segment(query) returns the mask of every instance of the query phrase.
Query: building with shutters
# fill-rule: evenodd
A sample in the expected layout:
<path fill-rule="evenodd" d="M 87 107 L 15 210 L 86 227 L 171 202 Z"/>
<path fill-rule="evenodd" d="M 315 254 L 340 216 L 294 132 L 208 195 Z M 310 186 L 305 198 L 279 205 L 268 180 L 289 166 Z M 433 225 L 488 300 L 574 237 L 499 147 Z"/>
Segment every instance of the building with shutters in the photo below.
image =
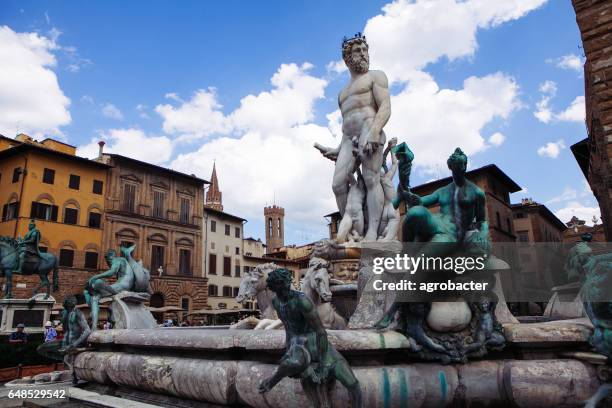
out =
<path fill-rule="evenodd" d="M 150 305 L 157 308 L 172 306 L 183 308 L 182 316 L 207 307 L 207 281 L 203 275 L 202 260 L 202 238 L 204 187 L 208 182 L 194 176 L 117 154 L 108 154 L 103 152 L 104 143 L 100 141 L 100 153 L 96 161 L 108 165 L 107 186 L 105 192 L 105 209 L 102 245 L 105 250 L 112 248 L 118 250 L 120 246 L 136 246 L 132 256 L 150 270 L 152 293 Z M 155 314 L 158 319 L 175 317 L 169 315 Z"/>
<path fill-rule="evenodd" d="M 53 295 L 60 303 L 66 293 L 81 294 L 86 280 L 103 267 L 103 238 L 106 178 L 109 165 L 77 156 L 75 147 L 49 138 L 39 142 L 21 133 L 15 139 L 0 136 L 0 203 L 2 207 L 2 218 L 0 222 L 0 235 L 14 237 L 23 236 L 27 231 L 29 220 L 34 218 L 42 236 L 40 247 L 41 251 L 54 253 L 58 258 L 60 265 L 60 292 Z M 29 298 L 35 285 L 39 283 L 37 276 L 14 277 L 13 296 Z"/>

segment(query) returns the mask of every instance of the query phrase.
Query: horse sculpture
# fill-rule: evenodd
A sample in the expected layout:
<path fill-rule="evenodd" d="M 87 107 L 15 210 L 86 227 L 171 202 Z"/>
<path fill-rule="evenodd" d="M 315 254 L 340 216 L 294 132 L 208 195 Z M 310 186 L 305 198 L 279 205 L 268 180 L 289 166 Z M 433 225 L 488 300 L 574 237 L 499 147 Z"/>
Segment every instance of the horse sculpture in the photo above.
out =
<path fill-rule="evenodd" d="M 50 296 L 51 286 L 48 277 L 49 272 L 53 271 L 53 291 L 57 291 L 59 286 L 58 279 L 58 265 L 57 258 L 52 253 L 41 253 L 41 258 L 35 262 L 26 261 L 23 265 L 22 270 L 24 275 L 33 275 L 37 274 L 40 278 L 41 284 L 34 289 L 32 296 L 36 295 L 41 288 L 46 287 L 46 300 Z M 18 241 L 10 237 L 0 236 L 0 273 L 6 277 L 6 285 L 4 295 L 5 298 L 12 298 L 12 281 L 13 271 L 18 268 L 19 256 Z"/>
<path fill-rule="evenodd" d="M 301 288 L 305 295 L 312 300 L 323 325 L 326 329 L 337 329 L 339 330 L 346 329 L 347 325 L 346 320 L 336 312 L 331 302 L 332 297 L 332 293 L 330 289 L 330 281 L 335 282 L 330 278 L 328 270 L 328 262 L 320 258 L 314 257 L 310 260 L 308 270 L 301 283 Z"/>
<path fill-rule="evenodd" d="M 276 295 L 266 287 L 266 281 L 268 273 L 279 267 L 273 263 L 267 263 L 259 265 L 247 272 L 240 283 L 238 296 L 235 298 L 238 303 L 242 303 L 248 300 L 256 299 L 259 308 L 261 312 L 262 319 L 251 317 L 243 320 L 235 324 L 230 328 L 245 328 L 266 329 L 273 329 L 282 327 L 282 322 L 279 320 L 272 304 L 272 300 Z"/>

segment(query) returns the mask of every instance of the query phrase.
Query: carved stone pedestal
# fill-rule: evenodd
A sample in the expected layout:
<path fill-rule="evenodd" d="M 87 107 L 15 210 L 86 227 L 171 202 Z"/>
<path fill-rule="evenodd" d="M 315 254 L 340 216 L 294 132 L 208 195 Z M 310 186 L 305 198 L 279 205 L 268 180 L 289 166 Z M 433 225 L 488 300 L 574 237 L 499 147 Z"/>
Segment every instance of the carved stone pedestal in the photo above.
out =
<path fill-rule="evenodd" d="M 151 313 L 144 304 L 150 297 L 148 293 L 122 292 L 112 297 L 111 311 L 115 329 L 148 329 L 157 327 L 157 323 Z"/>

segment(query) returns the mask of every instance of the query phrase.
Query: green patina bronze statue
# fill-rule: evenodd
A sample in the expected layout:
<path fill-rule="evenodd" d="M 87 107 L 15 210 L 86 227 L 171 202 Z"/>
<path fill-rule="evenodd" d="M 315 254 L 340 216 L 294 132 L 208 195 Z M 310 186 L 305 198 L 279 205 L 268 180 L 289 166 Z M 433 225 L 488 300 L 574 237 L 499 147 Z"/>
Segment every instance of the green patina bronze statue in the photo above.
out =
<path fill-rule="evenodd" d="M 118 256 L 115 250 L 111 249 L 106 252 L 105 259 L 110 269 L 92 277 L 87 281 L 84 293 L 87 303 L 90 307 L 91 311 L 92 326 L 95 331 L 97 327 L 99 314 L 99 302 L 102 297 L 112 296 L 124 291 L 149 292 L 149 272 L 133 259 L 131 255 L 135 247 L 132 246 L 128 248 L 121 246 L 121 252 L 123 256 Z M 113 284 L 108 284 L 104 279 L 111 277 L 117 278 Z"/>
<path fill-rule="evenodd" d="M 409 180 L 414 155 L 403 142 L 395 148 L 400 164 L 400 180 L 395 206 L 406 203 L 407 209 L 403 224 L 402 241 L 416 243 L 417 253 L 427 257 L 488 256 L 490 252 L 489 234 L 484 191 L 466 178 L 467 157 L 460 148 L 456 148 L 446 162 L 452 173 L 452 182 L 429 195 L 421 197 L 410 191 Z M 445 363 L 466 361 L 469 355 L 483 355 L 489 349 L 503 348 L 505 342 L 501 328 L 494 315 L 497 298 L 490 290 L 476 299 L 450 299 L 446 293 L 436 294 L 440 301 L 467 302 L 473 317 L 469 325 L 462 332 L 452 333 L 434 332 L 425 321 L 432 308 L 432 301 L 415 300 L 401 302 L 397 300 L 375 325 L 376 329 L 385 329 L 397 318 L 398 325 L 397 330 L 405 334 L 416 342 L 414 349 L 425 359 L 440 360 Z M 444 278 L 457 279 L 459 275 L 436 270 L 428 279 Z M 439 213 L 431 213 L 427 207 L 439 205 Z M 493 287 L 494 280 L 490 274 L 478 279 L 487 279 Z"/>
<path fill-rule="evenodd" d="M 609 366 L 612 361 L 612 253 L 601 253 L 596 255 L 594 250 L 591 246 L 592 234 L 588 233 L 582 235 L 582 241 L 573 246 L 568 253 L 565 268 L 569 280 L 581 280 L 583 284 L 580 292 L 584 309 L 593 326 L 593 332 L 588 341 L 595 351 L 604 355 L 608 358 L 608 368 L 602 370 L 602 374 L 609 371 Z M 585 407 L 592 408 L 599 406 L 599 402 L 612 395 L 612 384 L 607 382 L 602 384 L 595 394 L 587 402 Z M 609 372 L 602 379 L 609 382 Z"/>
<path fill-rule="evenodd" d="M 452 253 L 459 250 L 473 254 L 488 254 L 490 250 L 490 245 L 488 237 L 488 224 L 486 216 L 485 195 L 481 189 L 465 177 L 467 166 L 467 157 L 460 148 L 456 148 L 454 152 L 447 160 L 447 164 L 452 173 L 453 182 L 422 198 L 411 192 L 406 198 L 419 204 L 409 208 L 404 221 L 402 242 L 427 242 L 434 243 L 424 249 L 425 255 L 434 256 L 444 256 L 448 253 L 438 253 L 442 251 Z M 437 204 L 441 207 L 438 214 L 432 213 L 426 208 Z M 446 245 L 435 245 L 435 243 L 443 243 Z"/>
<path fill-rule="evenodd" d="M 41 253 L 39 247 L 41 237 L 41 233 L 36 227 L 35 220 L 30 220 L 28 227 L 28 231 L 23 238 L 14 239 L 11 237 L 0 236 L 0 275 L 6 276 L 5 294 L 5 298 L 12 298 L 12 278 L 13 274 L 31 275 L 39 275 L 40 279 L 40 285 L 33 290 L 32 297 L 43 287 L 46 289 L 46 293 L 45 300 L 49 297 L 51 289 L 51 284 L 48 278 L 48 273 L 53 272 L 53 291 L 57 290 L 59 286 L 58 267 L 57 257 L 50 253 Z"/>
<path fill-rule="evenodd" d="M 345 386 L 349 392 L 352 407 L 362 407 L 362 398 L 360 386 L 348 363 L 344 358 L 328 341 L 327 334 L 320 320 L 314 305 L 303 293 L 290 289 L 292 277 L 290 272 L 285 269 L 277 269 L 268 274 L 267 285 L 276 295 L 273 305 L 280 319 L 284 324 L 286 336 L 286 352 L 273 376 L 262 381 L 259 387 L 261 393 L 269 392 L 283 377 L 300 378 L 302 386 L 306 394 L 315 407 L 330 407 L 330 393 L 333 380 L 337 380 Z"/>
<path fill-rule="evenodd" d="M 41 237 L 41 233 L 36 227 L 35 221 L 32 218 L 28 226 L 28 231 L 22 239 L 18 239 L 19 251 L 18 265 L 17 266 L 13 273 L 19 274 L 23 274 L 23 266 L 27 256 L 35 257 L 40 259 L 41 255 L 39 247 Z"/>
<path fill-rule="evenodd" d="M 76 307 L 77 301 L 75 296 L 71 295 L 66 297 L 63 303 L 63 309 L 61 318 L 64 335 L 63 339 L 41 344 L 37 349 L 38 353 L 48 358 L 64 362 L 69 366 L 72 373 L 73 383 L 77 384 L 78 380 L 72 365 L 77 348 L 84 345 L 91 331 L 88 325 L 84 314 Z"/>

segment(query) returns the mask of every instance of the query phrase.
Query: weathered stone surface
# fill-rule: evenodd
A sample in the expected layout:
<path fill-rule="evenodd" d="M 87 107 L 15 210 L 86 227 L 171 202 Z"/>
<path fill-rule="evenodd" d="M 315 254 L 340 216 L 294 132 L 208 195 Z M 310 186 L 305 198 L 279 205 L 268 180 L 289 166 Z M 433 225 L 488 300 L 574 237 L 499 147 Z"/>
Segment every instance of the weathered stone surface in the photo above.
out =
<path fill-rule="evenodd" d="M 581 284 L 577 282 L 565 285 L 553 287 L 553 294 L 550 299 L 543 314 L 543 316 L 550 318 L 552 320 L 571 319 L 585 317 L 586 316 L 580 295 Z"/>
<path fill-rule="evenodd" d="M 599 383 L 594 367 L 581 361 L 571 360 L 544 360 L 536 363 L 525 361 L 509 361 L 503 370 L 504 382 L 510 386 L 504 388 L 510 391 L 510 395 L 516 407 L 547 407 L 580 406 L 597 390 Z"/>
<path fill-rule="evenodd" d="M 454 332 L 459 331 L 467 327 L 470 322 L 472 317 L 472 313 L 469 307 L 465 301 L 459 301 L 455 302 L 432 302 L 431 309 L 426 320 L 429 327 L 439 332 Z"/>
<path fill-rule="evenodd" d="M 111 382 L 106 371 L 105 362 L 115 353 L 109 352 L 83 352 L 76 355 L 73 366 L 78 378 L 103 384 L 110 384 Z"/>
<path fill-rule="evenodd" d="M 593 330 L 593 326 L 587 318 L 526 324 L 504 324 L 504 334 L 508 342 L 520 345 L 530 345 L 537 344 L 541 346 L 568 343 L 582 342 L 586 343 Z"/>
<path fill-rule="evenodd" d="M 149 295 L 145 293 L 126 292 L 122 292 L 112 297 L 114 298 L 111 304 L 112 315 L 116 329 L 147 329 L 156 327 L 157 323 L 150 312 L 143 303 L 148 300 Z"/>
<path fill-rule="evenodd" d="M 99 382 L 98 378 L 107 378 L 114 384 L 147 391 L 221 404 L 230 405 L 235 402 L 235 391 L 234 384 L 236 377 L 236 361 L 221 361 L 175 357 L 158 355 L 143 355 L 120 352 L 107 353 L 85 352 L 80 354 L 75 368 L 80 379 Z M 102 362 L 91 356 L 96 354 L 104 355 Z"/>
<path fill-rule="evenodd" d="M 352 367 L 362 389 L 364 407 L 417 407 L 495 406 L 546 407 L 577 406 L 595 392 L 599 384 L 594 366 L 582 361 L 554 359 L 550 360 L 501 360 L 472 362 L 460 365 L 444 365 L 429 363 Z M 101 365 L 91 358 L 80 360 L 90 363 L 89 367 L 77 366 L 79 376 L 91 381 L 105 376 L 98 372 L 105 371 L 115 384 L 143 391 L 154 392 L 218 404 L 239 404 L 253 407 L 278 408 L 303 407 L 309 405 L 298 379 L 285 378 L 271 391 L 262 395 L 257 392 L 258 384 L 274 372 L 276 365 L 250 361 L 214 360 L 118 353 L 88 352 L 81 355 L 96 354 L 105 355 Z M 342 384 L 335 384 L 332 393 L 333 404 L 337 407 L 347 406 L 348 396 Z"/>
<path fill-rule="evenodd" d="M 211 350 L 226 350 L 232 348 L 250 350 L 285 351 L 285 330 L 256 331 L 250 330 L 219 330 L 200 328 L 155 328 L 157 329 L 127 330 L 100 330 L 91 334 L 88 341 L 94 344 L 112 344 L 142 348 L 161 348 Z M 340 351 L 359 351 L 398 348 L 410 348 L 407 338 L 401 334 L 393 331 L 380 333 L 373 330 L 328 330 L 329 341 Z"/>

